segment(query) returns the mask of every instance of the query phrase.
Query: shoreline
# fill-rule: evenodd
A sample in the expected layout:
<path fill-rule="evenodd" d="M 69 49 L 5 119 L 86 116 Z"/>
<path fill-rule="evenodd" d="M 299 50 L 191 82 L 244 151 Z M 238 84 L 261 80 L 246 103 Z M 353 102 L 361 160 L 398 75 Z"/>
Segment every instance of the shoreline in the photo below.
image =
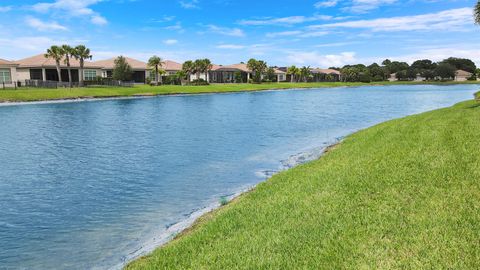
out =
<path fill-rule="evenodd" d="M 480 81 L 476 82 L 396 82 L 374 83 L 335 83 L 339 85 L 330 85 L 327 83 L 323 85 L 319 83 L 310 85 L 298 85 L 292 84 L 292 87 L 270 87 L 255 89 L 247 89 L 241 90 L 231 89 L 223 91 L 214 91 L 216 90 L 201 92 L 171 92 L 159 93 L 141 92 L 132 94 L 128 94 L 89 96 L 68 97 L 56 98 L 48 98 L 28 100 L 7 100 L 1 99 L 1 91 L 0 94 L 0 106 L 12 106 L 30 104 L 68 103 L 110 100 L 151 98 L 165 96 L 188 96 L 201 95 L 224 94 L 244 93 L 253 92 L 251 93 L 274 91 L 290 91 L 297 90 L 341 88 L 363 87 L 374 86 L 372 87 L 387 86 L 406 86 L 427 85 L 444 86 L 472 84 L 475 85 L 480 85 Z M 78 90 L 81 88 L 74 88 L 73 90 L 69 89 L 33 89 L 11 90 L 5 90 L 8 91 L 33 91 L 42 90 L 63 91 L 61 90 L 72 91 Z M 207 86 L 193 86 L 197 89 L 201 89 L 201 87 L 218 86 L 214 84 Z M 103 88 L 85 88 L 86 91 L 90 90 L 95 91 Z M 130 90 L 128 87 L 123 90 Z M 177 87 L 186 87 L 184 86 L 174 86 Z M 221 85 L 224 86 L 229 87 L 229 85 Z M 160 86 L 164 88 L 168 86 Z"/>
<path fill-rule="evenodd" d="M 191 212 L 186 218 L 170 225 L 168 225 L 164 231 L 146 241 L 141 247 L 127 255 L 122 262 L 111 267 L 110 270 L 116 270 L 123 269 L 129 264 L 141 258 L 150 254 L 157 249 L 162 248 L 171 242 L 182 237 L 185 234 L 194 229 L 201 220 L 229 205 L 244 196 L 255 190 L 258 185 L 267 181 L 277 174 L 289 170 L 306 163 L 320 159 L 326 154 L 332 151 L 342 142 L 345 137 L 358 132 L 358 130 L 352 133 L 338 138 L 331 142 L 326 142 L 321 146 L 312 147 L 307 150 L 291 155 L 285 159 L 279 161 L 280 165 L 277 170 L 266 170 L 262 171 L 264 178 L 255 184 L 242 187 L 237 191 L 224 197 L 228 199 L 226 204 L 221 204 L 220 202 L 216 202 Z M 292 159 L 295 160 L 292 165 Z"/>

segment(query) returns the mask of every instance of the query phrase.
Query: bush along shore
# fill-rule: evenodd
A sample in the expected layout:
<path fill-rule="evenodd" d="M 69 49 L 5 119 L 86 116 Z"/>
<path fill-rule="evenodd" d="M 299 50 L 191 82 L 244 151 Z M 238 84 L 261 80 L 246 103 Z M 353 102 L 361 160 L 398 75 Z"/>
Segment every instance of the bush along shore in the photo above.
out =
<path fill-rule="evenodd" d="M 195 225 L 171 242 L 150 254 L 127 265 L 126 269 L 373 269 L 480 269 L 480 263 L 480 179 L 480 105 L 472 100 L 447 108 L 386 122 L 351 135 L 320 159 L 278 174 L 225 206 L 201 218 Z"/>
<path fill-rule="evenodd" d="M 370 83 L 348 82 L 331 82 L 309 83 L 273 83 L 251 84 L 216 84 L 201 86 L 190 86 L 168 85 L 159 86 L 139 85 L 132 87 L 104 87 L 70 88 L 49 89 L 37 88 L 27 88 L 0 90 L 0 103 L 5 102 L 22 102 L 75 99 L 107 98 L 118 97 L 153 96 L 161 95 L 190 94 L 219 93 L 269 90 L 288 89 L 320 88 L 333 87 L 347 87 L 377 85 L 393 85 L 434 84 L 442 85 L 455 84 L 475 84 L 480 83 L 476 81 L 456 82 L 410 82 L 399 81 L 395 82 L 382 82 Z"/>

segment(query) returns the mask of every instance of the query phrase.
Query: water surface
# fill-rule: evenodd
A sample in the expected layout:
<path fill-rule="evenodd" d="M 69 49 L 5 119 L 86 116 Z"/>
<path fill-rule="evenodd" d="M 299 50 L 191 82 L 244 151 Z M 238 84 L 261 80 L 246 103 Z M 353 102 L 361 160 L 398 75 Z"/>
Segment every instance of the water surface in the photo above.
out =
<path fill-rule="evenodd" d="M 147 250 L 146 245 L 160 243 L 177 227 L 176 223 L 186 219 L 193 213 L 218 202 L 220 197 L 233 194 L 258 183 L 273 171 L 293 165 L 304 157 L 301 153 L 307 153 L 306 157 L 315 157 L 322 148 L 348 134 L 387 120 L 446 106 L 471 98 L 478 85 L 432 86 L 423 85 L 321 89 L 163 97 L 83 102 L 8 106 L 0 107 L 0 269 L 100 269 L 121 267 L 124 260 Z"/>

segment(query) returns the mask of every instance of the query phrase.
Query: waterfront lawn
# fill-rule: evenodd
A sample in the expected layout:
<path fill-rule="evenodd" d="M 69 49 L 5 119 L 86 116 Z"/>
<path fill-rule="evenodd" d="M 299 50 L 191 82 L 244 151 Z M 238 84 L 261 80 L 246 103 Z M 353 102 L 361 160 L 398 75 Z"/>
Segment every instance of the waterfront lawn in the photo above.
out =
<path fill-rule="evenodd" d="M 201 219 L 194 227 L 164 247 L 128 265 L 126 269 L 480 269 L 480 105 L 471 100 L 455 106 L 387 122 L 359 132 L 350 136 L 320 159 L 279 174 L 261 184 L 253 191 Z"/>
<path fill-rule="evenodd" d="M 422 84 L 422 82 L 381 82 L 368 84 L 360 83 L 323 82 L 321 83 L 275 83 L 253 84 L 214 84 L 206 86 L 180 86 L 170 85 L 160 86 L 138 85 L 130 88 L 112 87 L 83 88 L 61 89 L 42 89 L 28 88 L 0 90 L 0 102 L 18 102 L 31 101 L 54 100 L 65 99 L 88 98 L 117 97 L 126 97 L 138 95 L 144 95 L 148 96 L 153 95 L 184 94 L 215 93 L 219 93 L 245 91 L 254 91 L 274 89 L 309 88 L 335 87 L 348 86 L 378 85 L 405 84 Z M 459 82 L 436 82 L 437 84 L 451 84 Z M 476 81 L 472 82 L 463 82 L 464 83 L 477 83 Z M 434 82 L 423 82 L 430 84 Z"/>

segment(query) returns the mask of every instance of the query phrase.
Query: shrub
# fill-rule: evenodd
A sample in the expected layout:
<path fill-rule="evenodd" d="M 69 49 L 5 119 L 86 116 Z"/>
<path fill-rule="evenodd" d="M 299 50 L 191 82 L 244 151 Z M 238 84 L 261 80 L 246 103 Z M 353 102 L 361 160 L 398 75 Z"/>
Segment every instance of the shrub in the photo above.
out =
<path fill-rule="evenodd" d="M 480 102 L 480 91 L 474 94 L 475 98 L 476 101 L 479 102 Z"/>
<path fill-rule="evenodd" d="M 190 82 L 191 85 L 200 86 L 205 85 L 209 85 L 209 83 L 203 79 L 196 79 Z"/>

